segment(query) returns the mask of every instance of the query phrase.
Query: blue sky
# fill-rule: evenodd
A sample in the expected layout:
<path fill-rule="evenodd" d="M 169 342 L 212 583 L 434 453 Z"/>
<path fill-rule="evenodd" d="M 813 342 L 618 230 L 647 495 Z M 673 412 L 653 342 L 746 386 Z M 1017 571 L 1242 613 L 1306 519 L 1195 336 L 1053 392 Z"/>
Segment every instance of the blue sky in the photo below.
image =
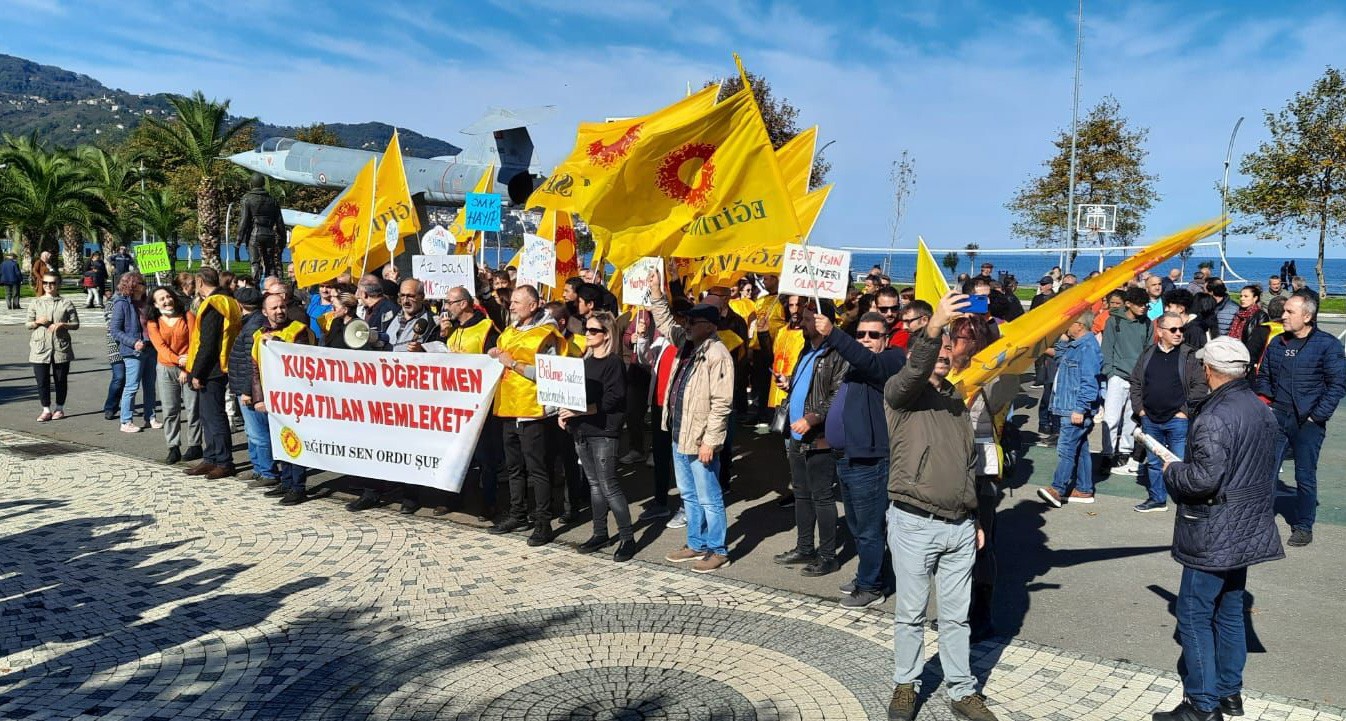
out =
<path fill-rule="evenodd" d="M 818 3 L 494 0 L 434 3 L 237 0 L 227 3 L 43 0 L 11 0 L 0 5 L 0 51 L 85 73 L 111 86 L 135 92 L 203 90 L 208 96 L 232 100 L 233 111 L 285 124 L 379 120 L 463 144 L 458 132 L 488 107 L 559 106 L 553 119 L 533 129 L 540 163 L 548 169 L 570 149 L 576 122 L 644 113 L 680 98 L 686 86 L 731 73 L 733 51 L 801 110 L 801 125 L 819 124 L 836 187 L 811 240 L 819 244 L 887 247 L 891 212 L 890 163 L 908 149 L 917 163 L 917 183 L 901 228 L 900 247 L 911 247 L 918 232 L 934 247 L 1017 247 L 1004 204 L 1051 153 L 1050 138 L 1069 126 L 1076 5 L 1070 0 L 1007 3 L 975 0 Z M 1145 220 L 1149 238 L 1219 214 L 1218 182 L 1230 131 L 1239 116 L 1247 116 L 1236 143 L 1236 157 L 1266 138 L 1261 116 L 1311 84 L 1330 62 L 1341 63 L 1346 12 L 1338 2 L 1086 2 L 1081 114 L 1105 95 L 1114 95 L 1133 124 L 1150 129 L 1148 171 L 1158 175 L 1161 198 Z M 1231 236 L 1231 255 L 1309 257 L 1314 249 L 1295 238 L 1271 240 Z"/>

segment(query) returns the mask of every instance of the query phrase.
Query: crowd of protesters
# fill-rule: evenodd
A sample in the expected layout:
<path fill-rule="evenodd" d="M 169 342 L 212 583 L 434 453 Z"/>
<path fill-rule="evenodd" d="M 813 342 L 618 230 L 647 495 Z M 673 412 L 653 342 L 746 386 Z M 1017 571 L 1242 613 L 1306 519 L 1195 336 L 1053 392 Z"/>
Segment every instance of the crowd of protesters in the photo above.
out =
<path fill-rule="evenodd" d="M 967 666 L 969 642 L 990 635 L 995 575 L 995 512 L 1021 443 L 1007 416 L 1022 390 L 1017 376 L 1000 376 L 968 399 L 948 380 L 1025 311 L 1012 276 L 995 277 L 990 262 L 936 304 L 916 299 L 914 289 L 893 287 L 878 267 L 843 301 L 777 294 L 777 278 L 766 274 L 693 293 L 652 273 L 650 307 L 622 308 L 594 270 L 566 280 L 555 300 L 516 282 L 513 268 L 481 271 L 476 288 L 451 288 L 442 300 L 427 299 L 420 280 L 401 277 L 395 265 L 300 290 L 274 276 L 255 279 L 205 268 L 151 288 L 121 248 L 109 265 L 96 256 L 85 269 L 86 308 L 105 307 L 110 380 L 104 412 L 124 433 L 163 430 L 167 463 L 196 462 L 184 472 L 209 479 L 237 476 L 287 506 L 306 501 L 308 468 L 273 460 L 259 351 L 268 340 L 362 350 L 487 354 L 504 368 L 490 415 L 473 454 L 474 482 L 467 486 L 492 534 L 526 532 L 531 547 L 552 542 L 555 523 L 576 524 L 587 506 L 593 530 L 579 552 L 611 551 L 618 563 L 636 555 L 633 526 L 651 521 L 686 530 L 686 543 L 665 558 L 706 574 L 730 565 L 725 496 L 732 491 L 735 434 L 751 427 L 778 434 L 789 475 L 778 505 L 793 509 L 797 541 L 772 561 L 811 577 L 838 572 L 838 501 L 858 559 L 855 574 L 840 586 L 842 607 L 863 609 L 896 597 L 894 718 L 911 718 L 918 690 L 926 609 L 935 576 L 942 661 L 954 710 L 965 719 L 993 719 Z M 1250 396 L 1279 431 L 1257 440 L 1277 458 L 1294 457 L 1296 500 L 1289 545 L 1311 544 L 1316 505 L 1316 466 L 1327 423 L 1346 391 L 1346 362 L 1341 343 L 1316 327 L 1317 297 L 1296 277 L 1243 286 L 1235 299 L 1222 281 L 1201 270 L 1183 287 L 1180 274 L 1141 275 L 1072 319 L 1065 333 L 1039 358 L 1030 384 L 1040 390 L 1037 444 L 1058 450 L 1055 475 L 1037 494 L 1052 507 L 1092 503 L 1099 474 L 1141 476 L 1149 495 L 1136 512 L 1166 511 L 1171 495 L 1181 508 L 1264 500 L 1242 475 L 1211 491 L 1210 446 L 1229 442 L 1237 422 L 1198 421 L 1215 398 L 1243 394 L 1223 407 L 1245 407 Z M 77 310 L 60 292 L 60 275 L 43 269 L 39 295 L 29 307 L 30 353 L 45 421 L 63 419 Z M 1182 609 L 1199 601 L 1225 615 L 1235 602 L 1223 580 L 1277 555 L 1279 536 L 1221 568 L 1203 567 L 1183 545 L 1183 521 L 1179 520 L 1174 555 L 1194 572 L 1179 595 L 1180 632 L 1192 631 Z M 580 411 L 549 408 L 537 402 L 535 364 L 540 353 L 583 356 L 589 406 Z M 348 511 L 360 512 L 397 498 L 404 514 L 420 510 L 426 488 L 357 477 Z M 616 478 L 619 464 L 652 466 L 652 498 L 637 515 Z M 1079 281 L 1056 267 L 1040 279 L 1029 309 L 1041 307 Z M 1193 713 L 1232 703 L 1239 689 L 1189 688 Z M 234 431 L 246 434 L 250 469 L 238 474 L 230 447 Z M 1168 463 L 1134 439 L 1137 427 L 1187 463 Z M 368 335 L 353 344 L 346 327 L 359 318 Z M 1089 441 L 1096 424 L 1102 451 L 1096 466 Z"/>

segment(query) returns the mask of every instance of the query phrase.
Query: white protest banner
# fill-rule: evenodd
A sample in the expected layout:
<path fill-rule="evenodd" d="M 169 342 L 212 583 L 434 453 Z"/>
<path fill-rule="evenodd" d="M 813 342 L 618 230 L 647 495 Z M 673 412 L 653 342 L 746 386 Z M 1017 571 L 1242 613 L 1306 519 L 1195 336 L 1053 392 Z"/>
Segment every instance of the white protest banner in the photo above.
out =
<path fill-rule="evenodd" d="M 819 246 L 789 243 L 785 245 L 779 282 L 779 294 L 811 296 L 816 294 L 819 298 L 845 299 L 849 286 L 851 252 L 827 249 Z"/>
<path fill-rule="evenodd" d="M 539 354 L 535 358 L 537 401 L 540 405 L 583 411 L 587 409 L 587 401 L 583 358 L 578 358 Z"/>
<path fill-rule="evenodd" d="M 436 225 L 421 237 L 421 250 L 426 255 L 446 255 L 452 252 L 457 243 L 456 239 L 448 229 L 441 225 Z"/>
<path fill-rule="evenodd" d="M 660 284 L 664 283 L 664 267 L 665 261 L 659 257 L 647 257 L 640 258 L 622 271 L 622 303 L 629 306 L 647 307 L 651 305 L 650 295 L 651 289 L 648 284 L 648 278 L 651 271 L 658 272 Z"/>
<path fill-rule="evenodd" d="M 308 346 L 270 341 L 260 349 L 261 371 L 274 459 L 309 467 L 460 492 L 476 443 L 491 407 L 493 395 L 504 367 L 484 354 L 378 353 Z"/>
<path fill-rule="evenodd" d="M 447 297 L 448 290 L 456 286 L 464 287 L 469 294 L 475 296 L 475 265 L 473 255 L 412 255 L 412 278 L 422 281 L 425 297 L 431 299 L 443 299 Z"/>
<path fill-rule="evenodd" d="M 536 235 L 524 233 L 524 243 L 518 254 L 517 285 L 547 286 L 556 287 L 556 259 L 555 246 L 551 241 Z"/>

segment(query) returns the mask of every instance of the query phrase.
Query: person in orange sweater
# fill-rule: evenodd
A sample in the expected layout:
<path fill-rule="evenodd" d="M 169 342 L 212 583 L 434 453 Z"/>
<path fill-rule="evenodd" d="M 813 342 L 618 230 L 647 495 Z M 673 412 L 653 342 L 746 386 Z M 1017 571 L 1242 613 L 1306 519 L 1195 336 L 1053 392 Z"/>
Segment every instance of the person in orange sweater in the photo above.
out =
<path fill-rule="evenodd" d="M 168 452 L 165 462 L 171 465 L 183 460 L 190 461 L 202 458 L 202 431 L 197 405 L 197 394 L 186 385 L 189 379 L 185 369 L 192 330 L 195 324 L 195 316 L 187 311 L 185 300 L 171 288 L 160 286 L 153 291 L 146 325 L 150 339 L 157 353 L 156 376 L 156 392 L 164 408 L 164 431 Z M 185 454 L 181 451 L 181 424 L 187 425 L 187 446 Z"/>

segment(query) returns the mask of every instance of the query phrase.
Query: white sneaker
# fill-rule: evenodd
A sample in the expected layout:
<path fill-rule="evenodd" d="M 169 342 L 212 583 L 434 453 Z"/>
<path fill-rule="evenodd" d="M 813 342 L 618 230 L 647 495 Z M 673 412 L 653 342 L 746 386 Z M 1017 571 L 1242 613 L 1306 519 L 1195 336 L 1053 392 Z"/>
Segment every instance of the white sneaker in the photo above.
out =
<path fill-rule="evenodd" d="M 119 428 L 120 431 L 126 433 L 139 433 L 142 429 L 138 426 L 133 423 L 122 423 Z"/>
<path fill-rule="evenodd" d="M 680 508 L 666 524 L 666 528 L 683 528 L 687 526 L 687 521 L 685 511 L 681 508 Z"/>
<path fill-rule="evenodd" d="M 1136 477 L 1139 471 L 1139 463 L 1134 460 L 1129 460 L 1122 466 L 1111 469 L 1112 474 Z"/>

